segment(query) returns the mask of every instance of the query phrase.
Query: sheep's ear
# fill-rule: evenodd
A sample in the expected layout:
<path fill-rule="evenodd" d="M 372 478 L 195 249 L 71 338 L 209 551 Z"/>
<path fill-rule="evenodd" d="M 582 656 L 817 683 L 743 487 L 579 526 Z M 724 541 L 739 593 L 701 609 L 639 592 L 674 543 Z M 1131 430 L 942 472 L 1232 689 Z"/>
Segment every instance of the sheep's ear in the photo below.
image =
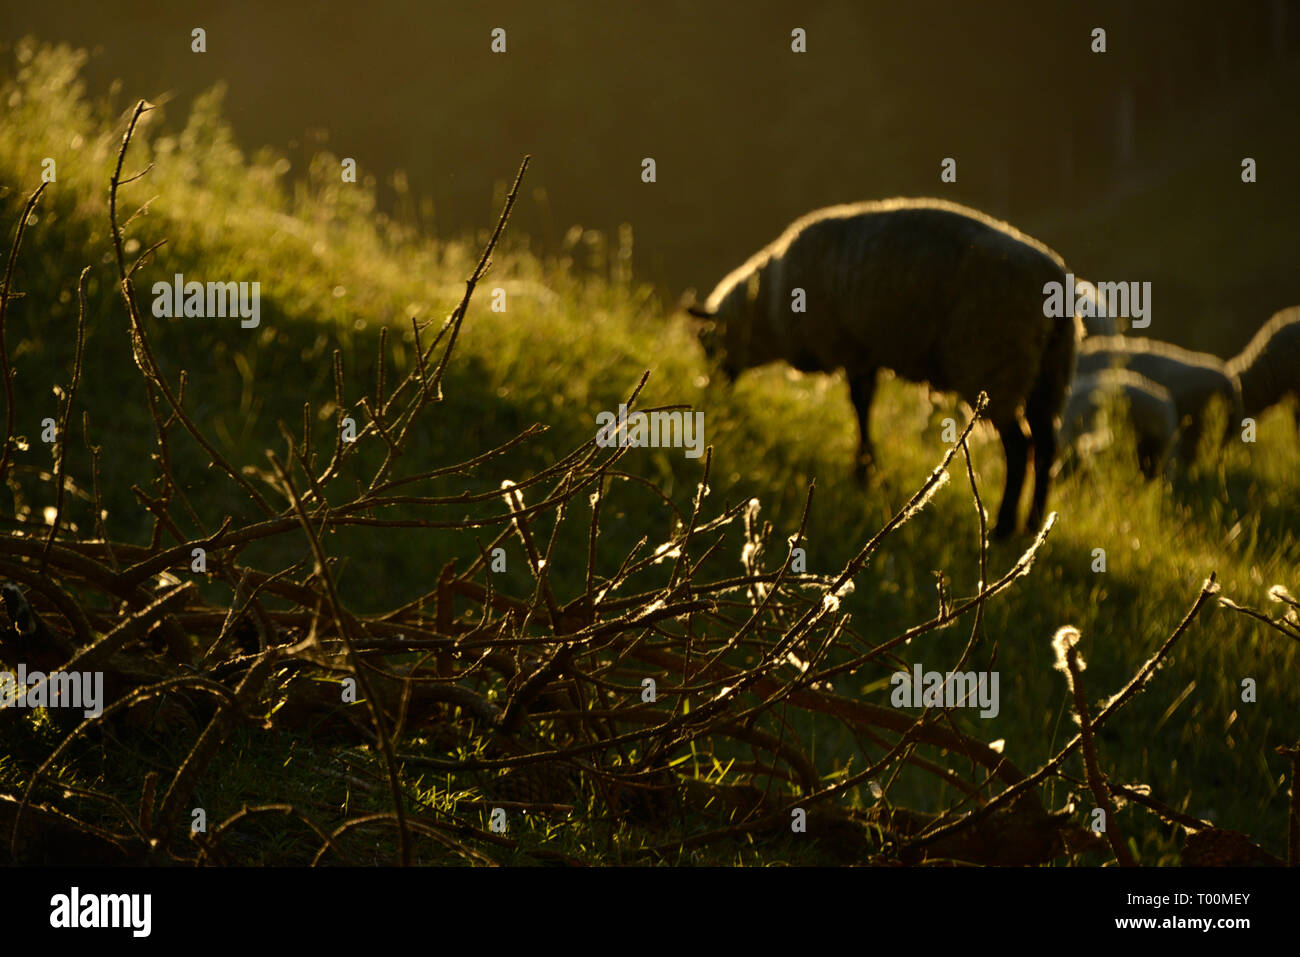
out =
<path fill-rule="evenodd" d="M 712 319 L 716 315 L 698 302 L 695 288 L 691 287 L 683 292 L 679 300 L 679 306 L 691 316 L 701 319 Z"/>

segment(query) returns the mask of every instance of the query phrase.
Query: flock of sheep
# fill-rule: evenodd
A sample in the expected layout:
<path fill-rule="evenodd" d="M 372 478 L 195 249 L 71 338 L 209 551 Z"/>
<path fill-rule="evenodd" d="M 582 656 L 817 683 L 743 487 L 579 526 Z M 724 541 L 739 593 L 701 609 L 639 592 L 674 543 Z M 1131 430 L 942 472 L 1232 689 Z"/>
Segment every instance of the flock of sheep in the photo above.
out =
<path fill-rule="evenodd" d="M 1228 442 L 1246 418 L 1254 419 L 1289 395 L 1300 397 L 1300 306 L 1279 311 L 1261 328 L 1242 352 L 1226 362 L 1211 354 L 1186 350 L 1157 340 L 1123 336 L 1090 336 L 1081 343 L 1075 376 L 1065 405 L 1062 440 L 1072 444 L 1093 426 L 1098 409 L 1113 395 L 1122 396 L 1137 443 L 1140 466 L 1148 478 L 1158 473 L 1170 458 L 1189 463 L 1196 455 L 1210 402 L 1217 397 L 1225 402 L 1229 415 L 1221 441 Z"/>
<path fill-rule="evenodd" d="M 703 304 L 687 307 L 700 321 L 697 333 L 708 356 L 729 379 L 749 368 L 781 360 L 804 372 L 845 370 L 859 425 L 858 477 L 864 477 L 874 458 L 868 416 L 879 369 L 959 395 L 974 406 L 980 391 L 988 394 L 987 416 L 1000 436 L 1006 458 L 1006 483 L 993 535 L 1004 538 L 1017 530 L 1017 506 L 1032 451 L 1035 487 L 1028 525 L 1041 522 L 1058 446 L 1084 448 L 1094 436 L 1102 408 L 1127 409 L 1143 473 L 1154 477 L 1172 460 L 1188 461 L 1195 455 L 1211 400 L 1222 397 L 1230 411 L 1224 442 L 1243 424 L 1290 395 L 1300 398 L 1300 306 L 1279 312 L 1263 326 L 1242 353 L 1229 361 L 1155 340 L 1116 334 L 1115 319 L 1086 282 L 1076 288 L 1094 307 L 1059 319 L 1046 314 L 1046 292 L 1075 283 L 1059 254 L 1015 228 L 967 207 L 935 199 L 895 199 L 822 208 L 795 221 L 775 240 L 722 280 Z"/>

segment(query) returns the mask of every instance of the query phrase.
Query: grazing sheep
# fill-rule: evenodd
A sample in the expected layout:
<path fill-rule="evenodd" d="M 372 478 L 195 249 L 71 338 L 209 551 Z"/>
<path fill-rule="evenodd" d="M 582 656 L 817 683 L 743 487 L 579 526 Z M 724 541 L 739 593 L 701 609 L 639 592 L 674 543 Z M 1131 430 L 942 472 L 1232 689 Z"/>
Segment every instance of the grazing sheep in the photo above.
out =
<path fill-rule="evenodd" d="M 1190 351 L 1161 341 L 1137 337 L 1115 336 L 1088 338 L 1081 344 L 1077 361 L 1077 375 L 1087 375 L 1108 367 L 1127 368 L 1166 388 L 1175 404 L 1182 432 L 1176 443 L 1175 452 L 1182 461 L 1190 462 L 1195 456 L 1204 426 L 1204 417 L 1210 401 L 1216 396 L 1222 396 L 1229 405 L 1230 418 L 1222 440 L 1227 441 L 1235 420 L 1239 422 L 1242 405 L 1240 392 L 1221 359 L 1211 354 Z"/>
<path fill-rule="evenodd" d="M 1242 352 L 1228 362 L 1226 371 L 1240 385 L 1244 416 L 1256 418 L 1271 406 L 1290 396 L 1300 399 L 1300 306 L 1279 311 L 1259 330 Z"/>
<path fill-rule="evenodd" d="M 1094 372 L 1076 376 L 1067 395 L 1058 442 L 1064 448 L 1085 446 L 1084 436 L 1106 431 L 1098 423 L 1099 414 L 1115 397 L 1120 400 L 1135 438 L 1139 466 L 1146 478 L 1152 478 L 1162 470 L 1177 437 L 1178 418 L 1174 401 L 1166 388 L 1128 369 L 1103 368 Z"/>
<path fill-rule="evenodd" d="M 1081 327 L 1076 316 L 1057 320 L 1045 315 L 1045 286 L 1067 280 L 1062 259 L 1041 243 L 975 210 L 940 200 L 895 199 L 823 208 L 794 221 L 782 235 L 721 281 L 702 308 L 690 307 L 692 314 L 707 320 L 698 331 L 703 346 L 729 379 L 749 368 L 782 359 L 803 372 L 845 369 L 858 420 L 860 439 L 856 473 L 861 480 L 874 457 L 867 424 L 878 370 L 885 367 L 905 379 L 956 393 L 973 405 L 982 390 L 989 394 L 988 416 L 1001 438 L 1006 458 L 1006 483 L 994 534 L 1002 538 L 1016 531 L 1018 502 L 1032 445 L 1035 476 L 1031 525 L 1042 521 L 1055 449 L 1055 424 L 1070 380 Z M 1030 434 L 1022 429 L 1021 408 Z"/>

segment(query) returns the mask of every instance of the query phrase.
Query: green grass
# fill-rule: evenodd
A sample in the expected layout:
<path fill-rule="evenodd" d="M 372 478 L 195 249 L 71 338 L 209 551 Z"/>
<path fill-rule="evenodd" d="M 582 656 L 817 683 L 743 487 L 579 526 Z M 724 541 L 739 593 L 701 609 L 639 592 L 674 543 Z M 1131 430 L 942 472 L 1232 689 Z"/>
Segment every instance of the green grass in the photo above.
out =
<path fill-rule="evenodd" d="M 539 421 L 550 431 L 471 479 L 487 490 L 542 468 L 593 435 L 596 412 L 615 409 L 647 368 L 652 374 L 642 406 L 685 402 L 705 411 L 706 441 L 714 447 L 713 499 L 734 502 L 756 496 L 780 539 L 794 531 L 809 485 L 816 480 L 807 544 L 810 572 L 836 572 L 922 482 L 944 451 L 942 419 L 966 420 L 955 401 L 898 381 L 883 382 L 873 415 L 881 472 L 865 492 L 848 480 L 856 436 L 844 382 L 771 368 L 750 373 L 728 391 L 713 383 L 685 322 L 632 276 L 615 243 L 573 242 L 563 256 L 542 260 L 529 253 L 527 239 L 509 233 L 471 309 L 445 387 L 447 398 L 417 436 L 404 469 L 468 458 Z M 144 304 L 151 284 L 181 271 L 188 278 L 261 282 L 262 323 L 255 331 L 207 320 L 147 320 L 160 363 L 173 382 L 187 369 L 186 407 L 233 464 L 266 468 L 264 448 L 283 449 L 277 421 L 301 429 L 303 401 L 312 401 L 316 446 L 332 446 L 332 350 L 342 349 L 350 383 L 373 390 L 378 327 L 390 328 L 389 382 L 410 371 L 410 317 L 442 319 L 459 299 L 484 237 L 431 238 L 376 210 L 373 182 L 339 183 L 337 158 L 322 154 L 303 172 L 270 153 L 246 157 L 235 148 L 216 93 L 195 102 L 182 126 L 166 106 L 150 113 L 132 145 L 127 171 L 155 163 L 151 173 L 122 190 L 125 211 L 151 201 L 127 229 L 129 257 L 162 238 L 168 241 L 136 279 Z M 1064 623 L 1082 629 L 1092 699 L 1114 692 L 1176 626 L 1211 571 L 1231 598 L 1261 608 L 1272 584 L 1300 585 L 1300 451 L 1289 409 L 1262 418 L 1256 445 L 1236 443 L 1168 482 L 1144 483 L 1130 457 L 1105 455 L 1054 487 L 1051 504 L 1060 519 L 1032 572 L 986 610 L 985 632 L 997 642 L 1002 714 L 963 725 L 1031 770 L 1072 734 L 1065 683 L 1052 668 L 1050 637 Z M 8 237 L 47 157 L 57 160 L 58 180 L 46 191 L 20 257 L 6 336 L 17 377 L 18 467 L 49 470 L 51 453 L 38 439 L 41 420 L 55 412 L 52 386 L 69 382 L 76 314 L 76 276 L 89 263 L 87 361 L 76 407 L 89 410 L 91 440 L 104 446 L 101 481 L 111 534 L 145 543 L 151 525 L 129 489 L 151 487 L 154 437 L 130 354 L 108 239 L 107 183 L 132 100 L 87 100 L 77 81 L 81 54 L 19 44 L 14 61 L 0 66 L 0 209 Z M 1223 609 L 1203 613 L 1148 689 L 1098 736 L 1103 759 L 1117 781 L 1147 783 L 1169 804 L 1254 836 L 1276 855 L 1284 853 L 1287 764 L 1272 749 L 1300 738 L 1296 645 Z M 885 640 L 935 612 L 935 570 L 943 570 L 956 596 L 972 594 L 978 579 L 977 521 L 963 473 L 954 478 L 863 570 L 847 603 L 856 629 L 869 640 Z M 392 607 L 427 590 L 448 558 L 471 562 L 479 547 L 466 533 L 422 529 L 332 537 L 344 597 L 361 611 Z M 380 811 L 388 798 L 320 774 L 338 755 L 253 753 L 236 744 L 226 749 L 204 784 L 217 812 L 296 789 L 324 805 L 351 800 Z M 175 471 L 209 525 L 250 510 L 185 434 L 172 431 Z M 632 464 L 685 509 L 703 471 L 676 450 L 643 449 Z M 608 517 L 601 544 L 619 556 L 643 535 L 660 542 L 673 530 L 649 499 Z M 623 824 L 537 824 L 533 833 L 620 860 Z M 1142 863 L 1170 863 L 1177 850 L 1169 828 L 1126 811 L 1122 819 Z M 979 485 L 989 512 L 996 507 L 1004 465 L 995 435 L 981 427 L 972 445 Z M 903 657 L 947 671 L 969 634 L 967 622 L 916 641 Z M 577 547 L 558 554 L 551 575 L 561 598 L 579 593 L 587 554 Z M 929 778 L 905 774 L 890 797 L 923 809 L 950 799 Z M 268 821 L 257 854 L 269 862 L 292 859 L 293 842 L 313 837 Z M 862 767 L 856 742 L 831 732 L 816 737 L 820 765 Z M 887 703 L 886 671 L 842 678 L 839 690 Z M 69 474 L 85 489 L 90 475 L 78 412 L 73 419 Z M 305 554 L 284 541 L 243 556 L 260 567 L 281 567 Z M 21 477 L 8 494 L 37 521 L 44 505 Z M 1026 542 L 992 546 L 990 576 L 1011 566 Z M 91 511 L 75 496 L 69 515 L 88 534 Z M 1258 681 L 1258 703 L 1240 701 L 1244 677 Z M 506 289 L 507 311 L 491 311 L 491 289 Z M 437 782 L 426 778 L 427 801 L 446 800 Z M 1106 551 L 1106 573 L 1091 569 L 1097 548 Z M 519 158 L 498 157 L 503 182 Z M 518 570 L 508 584 L 521 591 L 529 580 Z M 742 848 L 739 860 L 767 859 Z"/>

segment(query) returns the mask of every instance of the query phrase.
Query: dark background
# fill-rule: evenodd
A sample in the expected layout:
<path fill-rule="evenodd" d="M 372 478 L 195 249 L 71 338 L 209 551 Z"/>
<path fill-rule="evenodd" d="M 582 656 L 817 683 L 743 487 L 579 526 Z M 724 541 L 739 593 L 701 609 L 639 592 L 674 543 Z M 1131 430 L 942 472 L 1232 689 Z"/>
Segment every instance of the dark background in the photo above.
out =
<path fill-rule="evenodd" d="M 501 190 L 525 151 L 534 154 L 529 193 L 512 228 L 543 252 L 557 251 L 574 224 L 614 233 L 623 222 L 633 226 L 635 272 L 672 300 L 687 286 L 704 291 L 796 216 L 821 205 L 900 194 L 945 196 L 1009 220 L 1057 249 L 1078 274 L 1098 279 L 1153 281 L 1153 335 L 1226 354 L 1237 349 L 1274 309 L 1300 302 L 1295 235 L 1300 218 L 1300 3 L 1289 0 L 1219 3 L 812 2 L 597 2 L 167 3 L 138 0 L 108 4 L 6 4 L 0 11 L 0 44 L 30 34 L 94 50 L 86 75 L 92 96 L 119 79 L 122 108 L 138 96 L 168 101 L 169 124 L 180 125 L 194 95 L 220 81 L 240 144 L 282 150 L 300 173 L 316 148 L 357 158 L 362 175 L 374 175 L 387 208 L 403 203 L 393 175 L 402 170 L 409 183 L 408 211 L 432 234 L 460 234 L 493 220 Z M 1259 183 L 1242 185 L 1239 166 L 1244 155 L 1259 162 Z M 950 155 L 959 163 L 957 184 L 939 182 L 940 161 Z M 490 31 L 506 28 L 508 53 L 490 53 Z M 807 29 L 808 53 L 791 53 L 790 30 Z M 207 53 L 190 53 L 190 29 L 207 30 Z M 1090 30 L 1106 28 L 1108 53 L 1092 54 Z M 657 160 L 658 183 L 641 183 L 641 159 Z"/>

